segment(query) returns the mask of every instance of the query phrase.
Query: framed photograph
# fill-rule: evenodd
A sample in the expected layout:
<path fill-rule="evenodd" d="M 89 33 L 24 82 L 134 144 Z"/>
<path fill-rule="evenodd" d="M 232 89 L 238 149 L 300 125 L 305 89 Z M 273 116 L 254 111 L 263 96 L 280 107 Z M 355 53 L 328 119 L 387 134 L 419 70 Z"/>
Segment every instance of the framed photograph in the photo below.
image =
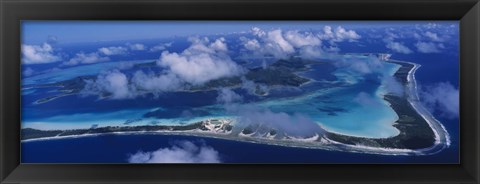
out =
<path fill-rule="evenodd" d="M 128 1 L 93 0 L 89 1 L 6 1 L 1 1 L 1 74 L 0 182 L 5 183 L 233 183 L 328 183 L 336 182 L 399 183 L 479 183 L 479 84 L 480 4 L 476 0 L 454 1 L 330 1 Z"/>

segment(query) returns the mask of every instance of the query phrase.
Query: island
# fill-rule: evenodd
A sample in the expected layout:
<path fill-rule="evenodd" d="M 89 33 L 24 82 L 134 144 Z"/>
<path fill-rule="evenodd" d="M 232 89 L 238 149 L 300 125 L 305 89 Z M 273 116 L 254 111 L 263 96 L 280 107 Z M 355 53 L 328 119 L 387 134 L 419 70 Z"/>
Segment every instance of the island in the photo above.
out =
<path fill-rule="evenodd" d="M 311 61 L 293 57 L 289 59 L 281 59 L 266 67 L 257 67 L 249 69 L 243 77 L 238 76 L 218 79 L 209 81 L 203 85 L 187 86 L 182 91 L 192 92 L 203 91 L 216 90 L 220 88 L 231 88 L 240 87 L 245 79 L 252 82 L 256 85 L 255 88 L 254 93 L 260 96 L 267 94 L 268 92 L 263 86 L 270 88 L 277 86 L 299 86 L 308 82 L 309 80 L 298 75 L 295 73 L 307 70 L 309 64 L 322 64 L 322 62 Z M 66 96 L 80 93 L 87 83 L 86 81 L 92 81 L 96 80 L 96 76 L 80 76 L 68 80 L 46 84 L 32 85 L 27 88 L 31 89 L 36 88 L 43 88 L 52 87 L 57 88 L 58 94 L 39 99 L 34 102 L 36 104 L 41 104 Z M 133 68 L 145 68 L 156 67 L 155 62 L 145 63 L 135 64 Z M 106 93 L 101 96 L 104 97 L 109 97 L 111 94 Z"/>
<path fill-rule="evenodd" d="M 273 128 L 255 124 L 247 126 L 238 126 L 233 119 L 208 119 L 190 124 L 178 125 L 161 125 L 119 126 L 95 127 L 84 129 L 58 130 L 40 130 L 29 128 L 23 128 L 21 132 L 21 141 L 31 141 L 82 136 L 89 136 L 109 133 L 113 134 L 126 133 L 175 134 L 217 138 L 266 144 L 317 149 L 392 155 L 420 155 L 433 154 L 447 147 L 449 143 L 449 137 L 445 129 L 419 102 L 415 77 L 415 72 L 421 66 L 418 64 L 390 59 L 380 54 L 382 61 L 400 65 L 394 76 L 406 89 L 403 95 L 387 94 L 382 98 L 388 102 L 399 118 L 393 125 L 400 133 L 396 136 L 385 138 L 371 138 L 351 136 L 327 131 L 321 127 L 314 131 L 313 135 L 304 137 L 292 136 Z M 280 60 L 266 67 L 258 67 L 249 69 L 246 75 L 246 79 L 270 88 L 278 85 L 287 86 L 300 86 L 307 83 L 310 79 L 299 76 L 298 72 L 307 71 L 310 65 L 323 63 L 319 62 L 292 58 L 288 60 Z M 86 79 L 92 80 L 91 76 L 83 76 L 74 79 L 52 84 L 42 85 L 36 87 L 57 87 L 66 93 L 38 100 L 37 103 L 44 103 L 62 96 L 78 93 L 85 83 Z M 243 79 L 239 77 L 231 77 L 211 81 L 201 86 L 192 86 L 186 91 L 196 91 L 213 90 L 223 87 L 235 88 L 241 85 Z M 134 67 L 152 67 L 154 63 L 144 63 Z M 157 112 L 153 111 L 144 115 L 146 117 L 155 117 Z M 266 91 L 256 90 L 255 95 L 264 95 Z"/>

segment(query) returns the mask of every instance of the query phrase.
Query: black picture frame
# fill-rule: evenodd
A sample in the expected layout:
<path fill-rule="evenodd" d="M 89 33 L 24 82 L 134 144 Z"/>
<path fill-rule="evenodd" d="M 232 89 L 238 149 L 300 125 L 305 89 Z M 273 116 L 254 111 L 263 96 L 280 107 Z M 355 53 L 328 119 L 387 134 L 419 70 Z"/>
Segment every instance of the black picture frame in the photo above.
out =
<path fill-rule="evenodd" d="M 478 0 L 308 0 L 158 0 L 119 0 L 115 1 L 103 0 L 0 0 L 0 43 L 0 66 L 0 183 L 357 183 L 479 183 L 480 179 L 479 105 L 480 41 L 480 4 Z M 342 164 L 338 165 L 326 164 L 202 164 L 135 164 L 20 164 L 20 36 L 20 20 L 460 20 L 461 70 L 460 75 L 460 164 L 377 164 L 373 165 L 359 164 Z"/>

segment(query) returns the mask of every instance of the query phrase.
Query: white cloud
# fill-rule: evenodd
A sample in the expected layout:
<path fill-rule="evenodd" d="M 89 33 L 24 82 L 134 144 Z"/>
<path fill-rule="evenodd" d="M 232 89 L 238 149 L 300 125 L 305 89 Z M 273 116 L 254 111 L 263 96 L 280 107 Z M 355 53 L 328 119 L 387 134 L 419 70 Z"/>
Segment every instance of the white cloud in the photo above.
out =
<path fill-rule="evenodd" d="M 70 60 L 63 63 L 62 64 L 62 65 L 71 66 L 81 64 L 89 64 L 108 61 L 111 59 L 109 57 L 101 56 L 98 52 L 86 53 L 81 52 L 74 55 L 76 56 L 70 59 Z"/>
<path fill-rule="evenodd" d="M 272 56 L 276 58 L 285 58 L 297 53 L 310 57 L 317 56 L 322 53 L 321 48 L 321 39 L 316 35 L 310 32 L 303 32 L 296 30 L 282 31 L 284 30 L 278 29 L 268 31 L 264 31 L 259 28 L 255 27 L 251 31 L 254 38 L 250 39 L 243 37 L 241 39 L 243 46 L 248 50 L 255 56 Z"/>
<path fill-rule="evenodd" d="M 362 74 L 367 74 L 372 73 L 372 67 L 371 69 L 367 62 L 358 62 L 354 61 L 354 62 L 348 64 L 348 68 L 352 69 L 350 71 L 358 72 Z"/>
<path fill-rule="evenodd" d="M 192 45 L 181 53 L 171 53 L 165 50 L 156 64 L 163 69 L 161 73 L 146 73 L 139 70 L 134 73 L 128 81 L 128 76 L 116 70 L 99 75 L 95 81 L 89 81 L 83 92 L 86 95 L 95 95 L 104 96 L 105 94 L 111 94 L 111 98 L 116 99 L 131 98 L 148 93 L 152 93 L 156 95 L 163 92 L 183 90 L 196 85 L 202 85 L 206 82 L 220 78 L 236 76 L 244 73 L 244 69 L 233 61 L 230 58 L 226 53 L 228 49 L 225 43 L 225 39 L 221 38 L 211 42 L 206 38 L 191 38 Z"/>
<path fill-rule="evenodd" d="M 98 49 L 99 52 L 103 54 L 108 56 L 113 55 L 122 55 L 127 54 L 128 51 L 127 48 L 123 47 L 118 46 L 120 47 L 103 47 Z"/>
<path fill-rule="evenodd" d="M 386 38 L 385 36 L 384 41 L 388 42 L 387 41 L 387 40 L 391 41 L 395 41 L 393 40 L 397 39 L 401 37 L 399 35 L 392 32 L 394 30 L 389 29 L 387 31 L 386 29 L 385 35 L 386 33 Z"/>
<path fill-rule="evenodd" d="M 238 75 L 241 71 L 241 68 L 232 61 L 225 61 L 224 59 L 205 53 L 198 54 L 194 55 L 184 55 L 175 53 L 163 52 L 161 58 L 158 62 L 158 65 L 164 67 L 184 81 L 196 85 L 200 85 L 211 80 Z"/>
<path fill-rule="evenodd" d="M 422 26 L 428 29 L 435 29 L 439 27 L 440 25 L 436 23 L 427 23 L 429 24 L 425 24 Z"/>
<path fill-rule="evenodd" d="M 137 43 L 133 44 L 127 43 L 127 47 L 128 45 L 130 49 L 134 51 L 142 51 L 147 49 L 147 47 L 143 44 Z"/>
<path fill-rule="evenodd" d="M 176 144 L 169 148 L 161 148 L 155 151 L 149 152 L 144 152 L 140 151 L 135 154 L 129 156 L 128 161 L 131 163 L 221 163 L 219 152 L 203 143 L 200 145 L 196 145 L 195 143 L 188 141 L 178 141 Z"/>
<path fill-rule="evenodd" d="M 272 47 L 279 47 L 283 53 L 293 53 L 294 51 L 294 49 L 292 45 L 287 41 L 285 39 L 282 34 L 282 30 L 278 29 L 276 30 L 274 30 L 267 33 L 267 37 L 266 39 L 268 43 L 267 46 L 269 45 Z"/>
<path fill-rule="evenodd" d="M 151 47 L 149 51 L 152 52 L 162 51 L 169 47 L 172 47 L 170 46 L 174 43 L 172 42 L 167 42 L 169 43 L 163 43 L 152 47 L 152 49 Z"/>
<path fill-rule="evenodd" d="M 441 52 L 444 47 L 444 44 L 455 44 L 456 41 L 451 39 L 457 38 L 458 29 L 447 27 L 443 25 L 434 23 L 429 23 L 427 24 L 419 24 L 414 27 L 403 27 L 394 29 L 390 28 L 385 30 L 385 34 L 384 41 L 389 49 L 399 53 L 406 54 L 413 53 L 415 50 L 421 53 L 437 53 Z M 413 43 L 414 49 L 408 47 L 399 39 L 410 39 L 406 41 L 409 42 L 412 38 L 418 42 L 414 44 Z"/>
<path fill-rule="evenodd" d="M 253 35 L 257 36 L 258 37 L 262 37 L 266 35 L 266 32 L 257 27 L 253 27 L 252 30 Z"/>
<path fill-rule="evenodd" d="M 113 71 L 108 71 L 101 74 L 94 80 L 86 81 L 86 85 L 80 94 L 87 95 L 97 95 L 101 97 L 105 97 L 107 96 L 111 99 L 128 99 L 149 93 L 156 95 L 163 92 L 180 90 L 185 88 L 185 83 L 172 73 L 164 73 L 158 74 L 150 73 L 146 73 L 140 70 L 134 73 L 130 80 L 129 80 L 127 75 L 117 70 L 111 70 Z"/>
<path fill-rule="evenodd" d="M 331 26 L 324 26 L 323 31 L 324 33 L 320 35 L 321 38 L 327 40 L 334 39 L 335 37 L 335 35 L 333 31 Z"/>
<path fill-rule="evenodd" d="M 335 32 L 337 39 L 344 40 L 353 41 L 361 38 L 362 37 L 355 32 L 356 31 L 351 30 L 347 30 L 340 26 L 335 29 Z"/>
<path fill-rule="evenodd" d="M 428 31 L 424 33 L 424 35 L 433 41 L 440 42 L 442 42 L 445 41 L 441 38 L 435 33 L 429 32 L 431 31 Z"/>
<path fill-rule="evenodd" d="M 92 81 L 85 81 L 86 85 L 82 92 L 84 94 L 95 94 L 108 95 L 112 99 L 121 99 L 130 98 L 134 97 L 132 91 L 132 90 L 128 84 L 128 79 L 126 75 L 117 70 L 106 72 L 99 75 L 96 80 Z"/>
<path fill-rule="evenodd" d="M 384 75 L 381 80 L 382 80 L 382 85 L 385 89 L 387 93 L 391 93 L 391 94 L 399 96 L 403 96 L 404 94 L 404 87 L 395 77 L 388 75 Z"/>
<path fill-rule="evenodd" d="M 259 42 L 257 41 L 259 40 L 253 39 L 249 40 L 245 38 L 244 45 L 244 46 L 247 50 L 254 51 L 260 49 L 260 47 L 261 47 Z"/>
<path fill-rule="evenodd" d="M 217 51 L 228 51 L 227 44 L 226 46 L 225 40 L 226 42 L 225 38 L 221 37 L 222 38 L 217 39 L 213 42 L 210 44 L 210 48 Z"/>
<path fill-rule="evenodd" d="M 208 37 L 189 37 L 188 40 L 192 44 L 188 48 L 183 51 L 186 54 L 204 53 L 208 53 L 212 54 L 216 52 L 217 51 L 213 49 L 208 46 L 210 43 L 210 39 L 209 41 Z"/>
<path fill-rule="evenodd" d="M 389 49 L 390 49 L 395 52 L 405 54 L 409 54 L 413 52 L 412 50 L 411 50 L 406 46 L 402 43 L 400 42 L 390 41 L 386 43 L 386 47 Z"/>
<path fill-rule="evenodd" d="M 415 38 L 416 40 L 420 40 L 424 39 L 423 34 L 420 34 L 413 30 L 406 28 L 395 28 L 397 29 L 391 28 L 387 28 L 389 29 L 385 29 L 385 36 L 383 40 L 386 44 L 385 47 L 397 53 L 406 54 L 410 54 L 414 52 L 414 51 L 404 44 L 404 42 L 398 41 L 396 40 L 401 40 L 409 38 Z"/>
<path fill-rule="evenodd" d="M 137 91 L 141 93 L 142 92 L 149 92 L 158 93 L 168 91 L 174 91 L 182 88 L 183 86 L 183 81 L 182 81 L 176 76 L 172 73 L 169 73 L 157 75 L 153 74 L 154 73 L 146 74 L 141 71 L 137 71 L 133 76 L 131 80 L 132 84 Z"/>
<path fill-rule="evenodd" d="M 242 129 L 251 125 L 255 127 L 257 125 L 269 131 L 271 129 L 275 130 L 278 134 L 282 135 L 282 134 L 294 137 L 301 138 L 306 138 L 314 136 L 316 134 L 323 135 L 324 131 L 319 124 L 312 120 L 300 114 L 289 115 L 289 114 L 282 112 L 273 112 L 268 109 L 259 109 L 258 107 L 248 106 L 240 106 L 235 109 L 233 106 L 228 109 L 234 113 L 239 115 L 238 124 L 233 128 L 238 128 Z"/>
<path fill-rule="evenodd" d="M 330 41 L 331 44 L 334 44 L 336 42 L 342 42 L 346 40 L 352 42 L 357 40 L 361 38 L 362 37 L 353 30 L 347 30 L 344 28 L 340 26 L 334 29 L 330 26 L 324 26 L 323 33 L 324 34 L 319 34 L 319 37 L 322 39 Z"/>
<path fill-rule="evenodd" d="M 241 101 L 243 100 L 242 96 L 241 96 L 233 91 L 233 90 L 227 88 L 223 88 L 219 90 L 218 89 L 218 94 L 217 99 L 216 97 L 217 102 L 221 103 L 228 104 L 235 102 Z"/>
<path fill-rule="evenodd" d="M 382 62 L 376 57 L 372 56 L 369 57 L 364 59 L 360 59 L 353 57 L 354 58 L 348 57 L 343 57 L 336 60 L 341 60 L 341 62 L 335 62 L 335 66 L 342 68 L 348 68 L 348 71 L 351 72 L 357 73 L 362 75 L 367 74 L 375 73 L 380 74 L 382 74 L 384 64 L 383 66 Z"/>
<path fill-rule="evenodd" d="M 82 52 L 78 53 L 72 58 L 68 61 L 62 63 L 62 66 L 71 66 L 81 64 L 89 64 L 108 61 L 111 59 L 107 56 L 119 55 L 123 55 L 128 54 L 128 50 L 131 49 L 129 50 L 139 51 L 147 49 L 146 45 L 140 44 L 139 43 L 133 44 L 127 43 L 128 48 L 120 46 L 104 47 L 99 48 L 96 52 L 86 53 Z"/>
<path fill-rule="evenodd" d="M 268 92 L 269 90 L 268 86 L 267 86 L 263 84 L 256 83 L 252 81 L 247 79 L 244 76 L 242 77 L 241 78 L 242 83 L 241 88 L 243 89 L 249 94 L 251 95 L 255 95 L 257 90 L 260 91 L 264 92 Z M 239 101 L 243 100 L 244 99 L 239 99 Z"/>
<path fill-rule="evenodd" d="M 442 116 L 446 118 L 457 118 L 459 114 L 459 90 L 451 84 L 447 82 L 441 82 L 443 83 L 438 83 L 434 85 L 425 87 L 421 90 L 420 94 L 421 96 L 421 100 L 426 106 L 429 109 L 433 112 L 437 112 Z"/>
<path fill-rule="evenodd" d="M 299 48 L 305 46 L 317 46 L 321 44 L 321 40 L 315 35 L 309 32 L 301 33 L 297 30 L 292 30 L 290 31 L 286 31 L 284 35 L 285 35 L 285 39 L 289 41 L 290 44 L 297 48 Z"/>
<path fill-rule="evenodd" d="M 252 51 L 254 55 L 261 56 L 272 56 L 276 58 L 284 58 L 291 54 L 293 54 L 295 51 L 294 47 L 286 40 L 282 34 L 282 30 L 278 29 L 267 32 L 255 27 L 252 29 L 252 33 L 256 38 L 244 41 L 244 47 L 248 50 Z"/>
<path fill-rule="evenodd" d="M 422 53 L 437 53 L 441 52 L 440 49 L 440 48 L 444 48 L 443 44 L 437 44 L 430 42 L 417 42 L 415 45 L 418 51 Z"/>
<path fill-rule="evenodd" d="M 227 48 L 223 38 L 218 39 L 208 45 L 209 41 L 205 37 L 204 39 L 192 39 L 192 45 L 181 53 L 171 53 L 167 51 L 163 52 L 160 58 L 157 62 L 157 65 L 167 69 L 169 73 L 173 74 L 183 81 L 193 85 L 200 85 L 211 80 L 227 77 L 237 76 L 244 73 L 244 69 L 231 60 L 229 56 L 226 54 Z"/>
<path fill-rule="evenodd" d="M 43 45 L 32 45 L 22 44 L 21 48 L 22 54 L 22 63 L 25 64 L 42 64 L 56 62 L 61 60 L 60 56 L 54 54 L 54 50 L 52 46 L 51 45 L 47 43 L 43 43 Z"/>
<path fill-rule="evenodd" d="M 252 28 L 251 32 L 254 38 L 250 38 L 242 37 L 241 39 L 243 46 L 255 56 L 272 56 L 275 58 L 286 58 L 298 54 L 303 57 L 308 58 L 320 58 L 326 55 L 325 51 L 332 52 L 337 52 L 339 51 L 338 47 L 333 47 L 331 46 L 326 48 L 322 47 L 322 40 L 326 40 L 332 45 L 338 42 L 348 41 L 352 42 L 361 38 L 362 37 L 353 30 L 347 30 L 340 26 L 334 29 L 329 26 L 325 26 L 323 32 L 318 34 L 306 31 L 292 30 L 284 31 L 280 29 L 276 29 L 269 31 L 264 31 L 257 27 Z"/>
<path fill-rule="evenodd" d="M 110 58 L 107 56 L 122 55 L 128 54 L 128 48 L 120 46 L 116 46 L 118 47 L 103 47 L 99 48 L 96 52 L 85 53 L 83 52 L 78 53 L 72 58 L 68 61 L 62 63 L 62 66 L 70 66 L 82 64 L 91 64 L 101 62 L 110 61 Z"/>
<path fill-rule="evenodd" d="M 322 50 L 326 50 L 330 52 L 336 52 L 339 50 L 335 50 L 329 49 L 333 47 L 325 48 L 323 49 L 319 47 L 309 46 L 303 46 L 299 51 L 300 56 L 307 59 L 317 59 L 322 57 L 325 56 L 325 52 Z"/>

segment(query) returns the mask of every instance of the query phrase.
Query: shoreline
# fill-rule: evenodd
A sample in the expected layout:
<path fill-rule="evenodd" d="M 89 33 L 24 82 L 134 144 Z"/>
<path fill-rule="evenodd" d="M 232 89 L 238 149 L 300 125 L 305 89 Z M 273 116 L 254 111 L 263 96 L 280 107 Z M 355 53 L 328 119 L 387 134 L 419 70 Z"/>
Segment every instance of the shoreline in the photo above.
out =
<path fill-rule="evenodd" d="M 410 155 L 414 152 L 412 150 L 402 149 L 380 148 L 359 146 L 355 146 L 354 149 L 346 150 L 347 146 L 344 144 L 333 141 L 322 146 L 310 144 L 308 144 L 313 142 L 307 142 L 309 138 L 305 139 L 305 141 L 299 140 L 291 140 L 288 142 L 273 142 L 266 139 L 257 139 L 245 136 L 246 137 L 234 137 L 227 135 L 222 135 L 211 133 L 201 133 L 190 131 L 180 132 L 182 131 L 134 131 L 130 132 L 110 132 L 106 133 L 86 134 L 65 136 L 47 137 L 23 140 L 20 142 L 23 143 L 51 140 L 73 139 L 77 138 L 90 137 L 102 136 L 107 135 L 155 135 L 166 136 L 171 135 L 186 136 L 202 138 L 209 138 L 226 140 L 250 143 L 257 144 L 261 144 L 277 146 L 298 148 L 311 149 L 320 149 L 330 151 L 339 151 L 356 153 L 367 154 L 394 155 Z M 344 146 L 336 147 L 340 145 Z M 320 135 L 316 135 L 315 137 Z"/>
<path fill-rule="evenodd" d="M 435 142 L 433 146 L 425 149 L 428 149 L 422 151 L 436 151 L 438 152 L 450 146 L 450 137 L 446 129 L 441 122 L 436 119 L 421 103 L 418 96 L 418 88 L 416 79 L 414 74 L 416 71 L 421 65 L 413 63 L 409 63 L 415 66 L 410 72 L 414 73 L 411 76 L 409 73 L 407 80 L 409 81 L 409 85 L 410 94 L 414 94 L 413 98 L 412 100 L 412 96 L 409 96 L 409 102 L 422 117 L 426 120 L 430 127 L 435 133 Z"/>
<path fill-rule="evenodd" d="M 414 66 L 409 71 L 406 77 L 406 100 L 416 112 L 428 125 L 433 132 L 435 139 L 432 146 L 418 149 L 406 149 L 393 147 L 373 146 L 354 144 L 349 144 L 333 139 L 325 135 L 323 135 L 314 140 L 302 141 L 308 139 L 293 139 L 287 140 L 283 139 L 279 140 L 246 136 L 238 136 L 213 132 L 203 132 L 195 130 L 179 131 L 131 131 L 111 132 L 88 134 L 58 136 L 35 138 L 22 140 L 21 142 L 25 142 L 67 138 L 74 138 L 88 136 L 95 136 L 109 134 L 145 134 L 172 135 L 182 135 L 204 137 L 225 139 L 229 140 L 282 146 L 307 148 L 312 149 L 321 149 L 339 151 L 353 152 L 373 154 L 392 155 L 423 155 L 436 153 L 449 146 L 449 136 L 442 124 L 431 115 L 420 103 L 418 99 L 417 84 L 414 76 L 416 71 L 421 65 L 404 61 L 390 60 L 386 62 L 392 62 L 396 64 L 402 63 L 412 65 Z M 344 135 L 339 135 L 349 139 L 353 138 L 352 136 Z M 393 104 L 389 100 L 384 98 L 388 103 Z M 372 140 L 372 138 L 362 138 L 366 140 Z M 326 132 L 328 136 L 333 132 Z M 356 137 L 356 139 L 363 139 L 360 137 Z"/>
<path fill-rule="evenodd" d="M 331 141 L 336 142 L 340 144 L 344 144 L 349 147 L 362 147 L 365 149 L 369 149 L 373 147 L 368 145 L 375 145 L 389 143 L 393 145 L 397 145 L 397 147 L 383 147 L 388 149 L 407 148 L 406 150 L 410 150 L 411 154 L 420 155 L 425 155 L 434 154 L 449 146 L 450 139 L 448 133 L 441 123 L 432 116 L 423 106 L 420 102 L 418 96 L 417 86 L 415 78 L 415 73 L 421 65 L 409 62 L 394 60 L 390 60 L 386 62 L 391 62 L 402 66 L 395 74 L 396 77 L 405 75 L 405 71 L 401 71 L 406 65 L 412 65 L 403 81 L 404 82 L 406 99 L 395 99 L 399 98 L 392 95 L 385 95 L 384 98 L 401 118 L 393 126 L 402 131 L 400 135 L 384 139 L 377 139 L 356 137 L 345 135 L 330 133 L 331 137 Z M 410 107 L 418 117 L 410 117 L 401 113 L 404 111 L 408 111 Z M 425 135 L 429 132 L 424 132 L 428 129 L 431 135 Z M 408 102 L 408 104 L 401 104 L 402 101 Z M 412 115 L 412 113 L 407 113 L 407 115 Z M 419 132 L 419 129 L 425 130 Z"/>

